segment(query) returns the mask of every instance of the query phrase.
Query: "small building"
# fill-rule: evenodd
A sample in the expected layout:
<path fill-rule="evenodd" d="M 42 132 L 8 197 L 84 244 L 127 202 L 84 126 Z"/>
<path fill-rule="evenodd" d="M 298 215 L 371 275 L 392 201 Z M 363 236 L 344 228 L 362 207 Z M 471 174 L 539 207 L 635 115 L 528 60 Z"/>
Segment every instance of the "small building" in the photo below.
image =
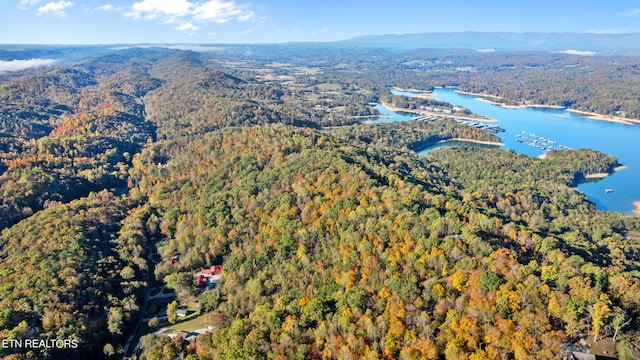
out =
<path fill-rule="evenodd" d="M 188 311 L 186 310 L 188 309 L 180 309 L 176 310 L 176 315 L 179 317 L 186 317 Z"/>
<path fill-rule="evenodd" d="M 222 265 L 213 265 L 208 268 L 195 273 L 196 280 L 195 282 L 197 287 L 201 288 L 205 287 L 211 289 L 215 287 L 222 277 L 222 272 L 223 268 Z"/>
<path fill-rule="evenodd" d="M 222 273 L 222 265 L 212 265 L 210 268 L 202 270 L 202 274 L 207 275 L 217 275 Z"/>

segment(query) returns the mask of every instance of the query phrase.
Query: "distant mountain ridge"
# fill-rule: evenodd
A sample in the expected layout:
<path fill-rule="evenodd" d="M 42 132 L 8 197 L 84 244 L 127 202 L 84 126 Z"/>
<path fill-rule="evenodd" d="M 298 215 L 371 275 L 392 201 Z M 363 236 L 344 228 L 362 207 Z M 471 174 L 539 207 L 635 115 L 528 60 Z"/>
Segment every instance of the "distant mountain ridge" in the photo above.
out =
<path fill-rule="evenodd" d="M 640 33 L 608 34 L 582 33 L 526 33 L 504 32 L 470 32 L 464 32 L 374 35 L 360 36 L 338 42 L 339 44 L 362 47 L 376 47 L 406 49 L 415 48 L 459 48 L 479 50 L 485 49 L 508 50 L 535 50 L 558 51 L 568 50 L 595 51 L 624 51 L 640 49 Z"/>

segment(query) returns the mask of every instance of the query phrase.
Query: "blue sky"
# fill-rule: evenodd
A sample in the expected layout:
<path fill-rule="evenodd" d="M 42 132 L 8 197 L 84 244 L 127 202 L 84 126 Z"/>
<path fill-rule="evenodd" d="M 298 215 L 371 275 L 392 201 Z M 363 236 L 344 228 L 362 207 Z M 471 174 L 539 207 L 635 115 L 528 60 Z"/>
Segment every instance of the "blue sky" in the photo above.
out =
<path fill-rule="evenodd" d="M 507 1 L 503 0 L 414 0 L 175 0 L 1 0 L 0 5 L 0 44 L 102 44 L 125 43 L 276 43 L 294 41 L 335 41 L 359 35 L 470 31 L 556 32 L 582 32 L 619 33 L 640 32 L 640 1 L 568 0 Z"/>

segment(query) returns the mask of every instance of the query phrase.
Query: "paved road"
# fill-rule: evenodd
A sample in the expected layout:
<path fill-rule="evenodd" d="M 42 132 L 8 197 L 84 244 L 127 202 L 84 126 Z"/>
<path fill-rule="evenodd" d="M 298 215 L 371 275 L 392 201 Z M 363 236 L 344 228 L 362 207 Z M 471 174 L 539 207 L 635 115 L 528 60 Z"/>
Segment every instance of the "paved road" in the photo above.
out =
<path fill-rule="evenodd" d="M 124 354 L 123 358 L 127 358 L 127 353 L 128 355 L 131 343 L 141 324 L 145 319 L 143 318 L 145 313 L 147 312 L 148 303 L 150 299 L 157 297 L 161 294 L 164 287 L 158 294 L 153 297 L 150 296 L 151 289 L 150 284 L 152 284 L 154 273 L 153 275 L 150 266 L 148 271 L 147 282 L 148 285 L 145 294 L 145 298 L 141 310 L 140 317 L 136 323 L 133 330 L 124 345 Z M 154 253 L 150 250 L 146 257 L 147 261 L 147 264 L 157 264 L 152 258 Z M 138 349 L 139 341 L 135 348 L 133 354 Z"/>

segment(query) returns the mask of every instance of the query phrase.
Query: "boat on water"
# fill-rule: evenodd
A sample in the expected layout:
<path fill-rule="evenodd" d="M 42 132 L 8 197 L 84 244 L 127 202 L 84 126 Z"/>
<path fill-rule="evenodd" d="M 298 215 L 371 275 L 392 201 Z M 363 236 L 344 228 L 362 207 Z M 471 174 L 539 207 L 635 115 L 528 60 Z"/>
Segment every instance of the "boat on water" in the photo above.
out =
<path fill-rule="evenodd" d="M 611 193 L 615 191 L 616 190 L 612 189 L 608 188 L 609 189 L 605 189 L 605 193 Z"/>

